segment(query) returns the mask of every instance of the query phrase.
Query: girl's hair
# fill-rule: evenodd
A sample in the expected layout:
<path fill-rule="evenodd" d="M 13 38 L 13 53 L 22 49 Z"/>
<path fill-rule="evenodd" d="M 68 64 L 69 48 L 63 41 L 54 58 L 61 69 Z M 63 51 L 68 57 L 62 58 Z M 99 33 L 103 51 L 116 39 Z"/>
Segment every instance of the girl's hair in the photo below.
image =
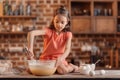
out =
<path fill-rule="evenodd" d="M 70 18 L 69 11 L 63 6 L 59 6 L 61 7 L 56 9 L 53 17 L 57 16 L 55 15 L 61 14 L 59 15 L 63 15 L 68 19 L 68 23 L 63 30 L 64 32 L 69 31 L 70 31 Z M 52 21 L 49 28 L 52 29 L 56 30 L 55 29 L 54 24 L 53 20 L 54 22 L 54 17 Z"/>

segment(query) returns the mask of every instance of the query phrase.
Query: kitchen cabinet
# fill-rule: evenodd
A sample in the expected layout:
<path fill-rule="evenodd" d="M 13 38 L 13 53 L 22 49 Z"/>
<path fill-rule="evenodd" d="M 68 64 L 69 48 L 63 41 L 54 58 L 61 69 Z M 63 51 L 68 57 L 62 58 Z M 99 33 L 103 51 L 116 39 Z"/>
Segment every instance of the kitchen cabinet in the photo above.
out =
<path fill-rule="evenodd" d="M 71 29 L 73 33 L 78 33 L 76 34 L 83 33 L 99 33 L 99 34 L 103 33 L 107 34 L 111 33 L 115 34 L 120 32 L 120 10 L 119 12 L 120 6 L 120 0 L 70 0 L 69 5 L 70 12 L 71 16 L 71 24 L 72 22 L 71 27 L 72 25 Z"/>
<path fill-rule="evenodd" d="M 116 31 L 115 25 L 116 23 L 115 18 L 111 17 L 105 17 L 107 18 L 100 17 L 96 17 L 94 23 L 95 21 L 95 31 L 93 32 L 98 33 L 115 33 Z"/>
<path fill-rule="evenodd" d="M 90 33 L 91 29 L 91 20 L 90 19 L 92 18 L 88 17 L 73 17 L 72 20 L 72 25 L 73 27 L 72 28 L 73 32 L 77 33 L 81 32 L 82 33 Z"/>
<path fill-rule="evenodd" d="M 82 42 L 83 43 L 87 43 L 91 45 L 92 43 L 96 42 L 98 47 L 101 49 L 102 50 L 100 50 L 103 55 L 102 55 L 104 59 L 103 58 L 103 63 L 106 65 L 110 65 L 112 67 L 118 68 L 119 66 L 120 60 L 116 57 L 119 57 L 118 53 L 115 51 L 118 51 L 120 48 L 120 10 L 120 0 L 69 0 L 69 9 L 71 17 L 71 29 L 75 37 L 80 37 L 79 40 L 80 46 Z M 83 57 L 81 57 L 79 58 L 83 60 L 87 63 L 89 63 L 89 56 L 87 59 Z M 83 53 L 79 51 L 78 53 L 76 50 L 76 54 L 79 53 Z M 115 54 L 115 56 L 113 55 L 111 54 Z M 115 60 L 112 58 L 116 58 Z M 112 51 L 113 49 L 113 52 L 109 52 Z M 79 55 L 82 56 L 82 54 Z"/>

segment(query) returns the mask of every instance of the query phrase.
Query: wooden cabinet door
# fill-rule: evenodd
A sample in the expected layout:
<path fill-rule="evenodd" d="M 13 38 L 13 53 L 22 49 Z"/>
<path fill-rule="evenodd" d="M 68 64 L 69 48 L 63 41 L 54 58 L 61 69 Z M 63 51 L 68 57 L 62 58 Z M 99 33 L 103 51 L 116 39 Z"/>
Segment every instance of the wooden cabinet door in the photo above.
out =
<path fill-rule="evenodd" d="M 95 32 L 98 33 L 114 33 L 116 30 L 116 25 L 115 27 L 116 23 L 115 18 L 108 17 L 104 18 L 102 17 L 98 17 L 100 18 L 95 18 Z"/>
<path fill-rule="evenodd" d="M 72 32 L 75 33 L 90 33 L 91 29 L 91 19 L 89 18 L 83 18 L 80 17 L 76 18 L 72 18 L 72 27 L 71 25 L 72 29 Z"/>

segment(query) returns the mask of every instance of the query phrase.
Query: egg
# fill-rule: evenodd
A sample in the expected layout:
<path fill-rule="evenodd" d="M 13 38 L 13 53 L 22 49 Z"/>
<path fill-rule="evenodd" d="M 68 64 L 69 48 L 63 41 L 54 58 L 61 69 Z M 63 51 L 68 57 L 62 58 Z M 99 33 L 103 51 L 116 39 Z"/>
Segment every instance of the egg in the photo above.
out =
<path fill-rule="evenodd" d="M 113 67 L 111 66 L 107 67 L 110 69 Z"/>
<path fill-rule="evenodd" d="M 86 70 L 88 68 L 85 66 L 83 66 L 83 70 Z"/>
<path fill-rule="evenodd" d="M 105 70 L 100 70 L 100 75 L 104 75 L 105 74 Z"/>
<path fill-rule="evenodd" d="M 95 71 L 90 71 L 89 74 L 90 76 L 94 76 L 95 75 Z"/>

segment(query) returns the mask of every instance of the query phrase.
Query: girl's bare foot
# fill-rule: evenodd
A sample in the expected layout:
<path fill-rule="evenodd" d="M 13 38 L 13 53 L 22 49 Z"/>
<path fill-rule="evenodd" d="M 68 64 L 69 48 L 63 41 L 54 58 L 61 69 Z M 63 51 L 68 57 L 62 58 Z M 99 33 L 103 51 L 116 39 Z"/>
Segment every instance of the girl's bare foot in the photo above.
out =
<path fill-rule="evenodd" d="M 79 70 L 78 66 L 74 65 L 70 63 L 69 65 L 73 67 L 73 71 L 71 72 L 78 72 L 78 68 Z"/>

